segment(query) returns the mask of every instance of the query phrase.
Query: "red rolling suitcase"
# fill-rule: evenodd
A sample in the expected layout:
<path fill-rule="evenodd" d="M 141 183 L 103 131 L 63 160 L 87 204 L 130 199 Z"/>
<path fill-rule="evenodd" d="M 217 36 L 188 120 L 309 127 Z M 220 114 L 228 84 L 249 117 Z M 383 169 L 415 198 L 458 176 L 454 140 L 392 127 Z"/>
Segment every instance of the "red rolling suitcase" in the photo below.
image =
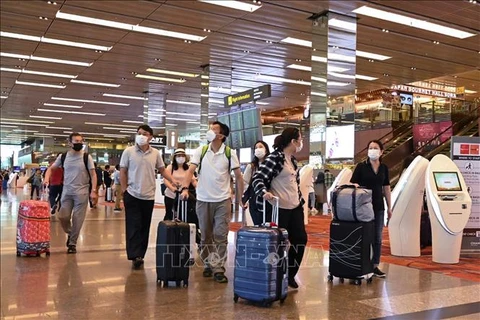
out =
<path fill-rule="evenodd" d="M 17 235 L 16 239 L 17 245 L 17 256 L 21 256 L 21 254 L 38 256 L 42 253 L 46 253 L 47 256 L 50 255 L 50 212 L 48 203 L 43 201 L 25 200 L 20 203 L 19 208 L 17 224 Z"/>

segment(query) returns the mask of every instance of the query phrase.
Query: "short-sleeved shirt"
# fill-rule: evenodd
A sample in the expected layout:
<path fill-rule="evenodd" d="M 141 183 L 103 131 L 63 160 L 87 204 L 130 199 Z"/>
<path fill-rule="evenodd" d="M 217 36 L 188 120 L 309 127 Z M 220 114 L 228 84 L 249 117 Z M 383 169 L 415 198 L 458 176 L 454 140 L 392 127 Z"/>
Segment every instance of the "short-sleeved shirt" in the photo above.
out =
<path fill-rule="evenodd" d="M 125 149 L 120 160 L 120 167 L 127 169 L 127 192 L 133 197 L 144 200 L 155 200 L 156 180 L 155 169 L 164 167 L 165 166 L 159 150 L 151 147 L 145 152 L 136 145 Z"/>
<path fill-rule="evenodd" d="M 372 190 L 372 200 L 373 208 L 375 212 L 385 210 L 383 198 L 383 186 L 387 186 L 390 185 L 389 174 L 388 168 L 385 164 L 381 163 L 377 173 L 375 173 L 372 167 L 370 162 L 368 160 L 365 162 L 358 163 L 353 173 L 351 180 L 352 183 L 356 183 L 360 186 Z"/>
<path fill-rule="evenodd" d="M 66 155 L 65 160 L 63 167 L 64 171 L 63 190 L 63 194 L 74 195 L 83 194 L 89 194 L 90 176 L 89 172 L 85 166 L 84 159 L 84 152 L 82 151 L 80 152 L 68 151 Z M 88 154 L 88 169 L 91 170 L 95 168 L 94 163 L 92 157 Z M 61 155 L 59 155 L 56 160 L 54 165 L 57 167 L 62 167 L 61 160 Z"/>
<path fill-rule="evenodd" d="M 229 160 L 225 154 L 225 145 L 224 143 L 216 153 L 211 149 L 211 144 L 209 144 L 207 151 L 202 160 L 201 169 L 198 176 L 197 193 L 197 199 L 204 202 L 220 202 L 226 200 L 231 197 L 231 178 L 229 169 L 234 170 L 240 167 L 239 161 L 235 150 L 231 150 L 231 159 Z M 203 146 L 199 146 L 195 151 L 192 158 L 191 163 L 198 166 L 200 162 Z"/>

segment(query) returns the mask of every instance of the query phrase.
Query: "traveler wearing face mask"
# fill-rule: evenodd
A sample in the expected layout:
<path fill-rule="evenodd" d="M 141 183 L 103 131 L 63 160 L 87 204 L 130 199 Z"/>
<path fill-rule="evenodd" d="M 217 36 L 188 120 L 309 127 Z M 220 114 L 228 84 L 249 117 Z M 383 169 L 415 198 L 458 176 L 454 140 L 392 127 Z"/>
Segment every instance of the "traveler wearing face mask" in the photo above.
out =
<path fill-rule="evenodd" d="M 248 206 L 250 214 L 252 218 L 254 225 L 258 225 L 262 224 L 263 220 L 263 211 L 258 209 L 256 203 L 255 194 L 253 190 L 253 185 L 251 185 L 252 177 L 258 169 L 260 165 L 264 162 L 266 158 L 270 153 L 269 147 L 265 141 L 259 141 L 255 143 L 254 157 L 252 161 L 246 168 L 244 172 L 243 178 L 245 183 L 245 192 L 242 200 L 245 204 L 245 208 Z M 270 217 L 267 217 L 269 222 Z"/>
<path fill-rule="evenodd" d="M 188 185 L 193 184 L 194 187 L 196 187 L 196 180 L 193 176 L 189 181 L 185 181 L 189 167 L 187 161 L 187 157 L 185 153 L 185 150 L 180 148 L 175 150 L 171 164 L 167 167 L 167 171 L 171 172 L 174 179 L 183 185 Z M 176 199 L 178 190 L 176 185 L 174 185 L 166 180 L 164 182 L 167 188 L 165 191 L 165 216 L 164 220 L 173 220 L 173 213 L 176 208 L 177 204 Z M 189 202 L 187 205 L 190 207 L 196 203 Z"/>
<path fill-rule="evenodd" d="M 288 231 L 289 239 L 291 244 L 288 255 L 289 262 L 288 279 L 289 286 L 293 288 L 299 288 L 295 278 L 303 258 L 307 241 L 307 235 L 304 223 L 304 212 L 303 207 L 304 203 L 300 189 L 300 181 L 299 172 L 296 160 L 293 155 L 301 151 L 303 147 L 302 137 L 300 131 L 296 128 L 289 127 L 283 130 L 282 134 L 276 137 L 274 143 L 275 150 L 267 157 L 253 177 L 253 184 L 256 197 L 257 207 L 263 209 L 263 199 L 272 200 L 274 196 L 279 197 L 279 227 L 284 228 Z"/>
<path fill-rule="evenodd" d="M 381 162 L 381 156 L 383 153 L 383 144 L 377 140 L 373 140 L 368 143 L 368 159 L 364 162 L 358 163 L 350 181 L 359 186 L 372 190 L 372 201 L 375 218 L 375 234 L 373 248 L 374 275 L 383 278 L 387 275 L 378 268 L 380 261 L 383 229 L 384 223 L 384 196 L 388 207 L 387 208 L 388 219 L 390 219 L 392 214 L 391 205 L 391 193 L 389 175 L 389 170 L 387 166 Z"/>
<path fill-rule="evenodd" d="M 151 127 L 147 125 L 142 125 L 138 127 L 134 145 L 125 149 L 121 157 L 120 164 L 120 181 L 124 204 L 125 212 L 126 236 L 126 244 L 127 258 L 132 261 L 133 269 L 139 269 L 144 263 L 144 258 L 148 245 L 150 228 L 154 204 L 156 184 L 155 177 L 156 179 L 155 170 L 157 168 L 164 178 L 176 185 L 178 182 L 173 179 L 170 172 L 166 170 L 160 153 L 157 149 L 150 147 L 149 142 L 153 137 L 153 131 Z"/>
<path fill-rule="evenodd" d="M 243 194 L 243 181 L 238 158 L 234 150 L 227 147 L 224 143 L 230 131 L 228 126 L 218 121 L 211 124 L 211 128 L 205 136 L 210 143 L 206 146 L 200 146 L 194 153 L 185 182 L 189 183 L 198 166 L 198 178 L 196 212 L 198 216 L 201 233 L 201 257 L 204 264 L 203 277 L 212 277 L 217 283 L 228 283 L 224 267 L 227 257 L 229 222 L 231 218 L 231 178 L 230 173 L 232 169 L 235 173 L 237 193 Z M 185 200 L 188 196 L 188 185 L 183 183 L 182 196 Z"/>
<path fill-rule="evenodd" d="M 83 151 L 83 138 L 81 134 L 77 133 L 72 133 L 69 137 L 69 144 L 72 149 L 65 154 L 59 155 L 54 163 L 48 169 L 45 175 L 45 184 L 48 188 L 52 169 L 63 168 L 63 187 L 61 199 L 61 208 L 58 213 L 58 217 L 61 223 L 62 228 L 67 234 L 67 253 L 74 254 L 76 253 L 77 240 L 84 221 L 90 197 L 95 200 L 98 196 L 96 191 L 97 179 L 94 163 L 92 157 Z"/>

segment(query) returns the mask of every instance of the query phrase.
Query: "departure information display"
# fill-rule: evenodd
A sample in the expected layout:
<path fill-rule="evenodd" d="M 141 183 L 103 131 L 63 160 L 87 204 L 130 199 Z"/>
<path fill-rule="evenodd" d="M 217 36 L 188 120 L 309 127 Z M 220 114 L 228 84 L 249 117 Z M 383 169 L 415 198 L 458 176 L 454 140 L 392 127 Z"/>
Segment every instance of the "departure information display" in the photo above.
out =
<path fill-rule="evenodd" d="M 253 148 L 256 141 L 261 140 L 262 138 L 262 131 L 260 110 L 255 107 L 254 108 L 238 109 L 228 113 L 217 116 L 217 120 L 228 125 L 230 129 L 230 135 L 226 142 L 232 149 L 249 148 Z"/>
<path fill-rule="evenodd" d="M 252 128 L 256 128 L 260 127 L 260 113 L 259 109 L 255 108 L 251 109 L 247 109 L 242 112 L 243 114 L 244 129 Z"/>
<path fill-rule="evenodd" d="M 230 130 L 233 131 L 243 130 L 244 129 L 243 112 L 235 112 L 230 114 Z"/>

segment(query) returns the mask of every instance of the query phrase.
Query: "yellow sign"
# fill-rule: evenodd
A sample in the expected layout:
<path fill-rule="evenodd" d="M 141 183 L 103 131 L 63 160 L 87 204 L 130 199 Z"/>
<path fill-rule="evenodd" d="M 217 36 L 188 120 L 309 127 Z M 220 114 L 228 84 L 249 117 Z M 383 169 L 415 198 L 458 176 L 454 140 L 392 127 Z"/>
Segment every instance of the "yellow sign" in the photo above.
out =
<path fill-rule="evenodd" d="M 228 105 L 230 106 L 240 101 L 251 99 L 251 94 L 249 93 L 246 94 L 238 96 L 228 96 Z"/>
<path fill-rule="evenodd" d="M 465 87 L 463 86 L 461 87 L 457 87 L 456 90 L 456 94 L 465 94 Z"/>

